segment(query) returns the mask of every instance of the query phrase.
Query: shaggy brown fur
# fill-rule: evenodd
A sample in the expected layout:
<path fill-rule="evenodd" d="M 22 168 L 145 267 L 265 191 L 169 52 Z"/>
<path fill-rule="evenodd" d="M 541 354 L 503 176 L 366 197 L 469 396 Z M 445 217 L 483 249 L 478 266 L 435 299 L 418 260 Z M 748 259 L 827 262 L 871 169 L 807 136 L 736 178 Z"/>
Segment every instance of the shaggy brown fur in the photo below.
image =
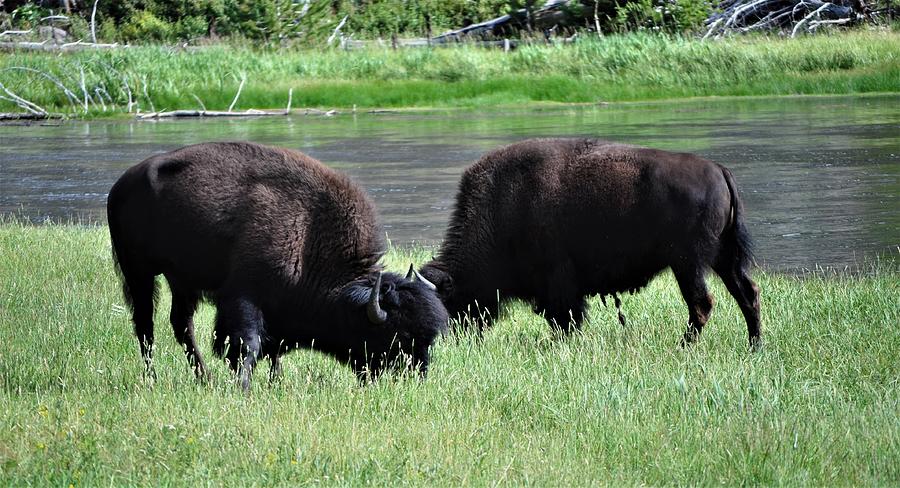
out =
<path fill-rule="evenodd" d="M 583 318 L 586 294 L 612 295 L 637 291 L 668 266 L 672 268 L 689 309 L 689 327 L 683 341 L 694 341 L 709 318 L 713 302 L 703 278 L 710 267 L 721 277 L 745 314 L 751 345 L 756 346 L 760 340 L 758 288 L 748 276 L 751 262 L 749 237 L 743 219 L 743 208 L 729 170 L 691 154 L 675 153 L 586 139 L 533 139 L 491 151 L 464 172 L 458 193 L 455 211 L 438 257 L 423 267 L 420 272 L 435 285 L 451 316 L 473 312 L 488 319 L 498 313 L 498 299 L 522 298 L 533 302 L 537 311 L 559 327 L 579 326 Z"/>
<path fill-rule="evenodd" d="M 243 368 L 246 387 L 258 354 L 271 357 L 276 372 L 278 355 L 294 347 L 311 347 L 349 362 L 358 373 L 378 371 L 401 352 L 410 354 L 424 373 L 428 360 L 428 349 L 447 321 L 446 311 L 429 288 L 391 273 L 383 276 L 380 305 L 388 315 L 387 323 L 374 326 L 367 317 L 366 306 L 380 269 L 378 262 L 386 247 L 374 208 L 362 190 L 345 176 L 300 153 L 248 143 L 213 143 L 190 146 L 148 159 L 128 170 L 113 187 L 108 198 L 108 218 L 113 246 L 144 359 L 150 369 L 153 338 L 154 276 L 164 274 L 174 295 L 170 321 L 199 377 L 207 374 L 193 335 L 192 315 L 201 296 L 211 297 L 217 305 L 215 352 L 227 356 L 233 368 Z"/>

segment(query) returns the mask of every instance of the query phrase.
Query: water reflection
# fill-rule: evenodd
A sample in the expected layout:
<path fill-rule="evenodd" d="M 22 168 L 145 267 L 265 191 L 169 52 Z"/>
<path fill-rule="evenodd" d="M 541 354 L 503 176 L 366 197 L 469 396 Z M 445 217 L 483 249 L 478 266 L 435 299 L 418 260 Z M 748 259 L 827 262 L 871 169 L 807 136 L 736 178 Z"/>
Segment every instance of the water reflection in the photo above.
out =
<path fill-rule="evenodd" d="M 900 96 L 797 98 L 704 101 L 459 112 L 345 114 L 330 118 L 301 116 L 232 120 L 106 121 L 0 126 L 0 213 L 22 213 L 33 220 L 81 218 L 104 220 L 105 196 L 112 183 L 127 167 L 148 156 L 192 143 L 214 140 L 247 140 L 299 149 L 353 176 L 371 193 L 382 214 L 386 231 L 394 243 L 435 243 L 441 239 L 460 173 L 472 160 L 495 146 L 529 137 L 546 136 L 588 136 L 673 150 L 695 152 L 725 164 L 733 170 L 745 200 L 750 228 L 758 244 L 758 258 L 763 265 L 773 268 L 855 265 L 863 258 L 900 245 L 900 110 Z"/>

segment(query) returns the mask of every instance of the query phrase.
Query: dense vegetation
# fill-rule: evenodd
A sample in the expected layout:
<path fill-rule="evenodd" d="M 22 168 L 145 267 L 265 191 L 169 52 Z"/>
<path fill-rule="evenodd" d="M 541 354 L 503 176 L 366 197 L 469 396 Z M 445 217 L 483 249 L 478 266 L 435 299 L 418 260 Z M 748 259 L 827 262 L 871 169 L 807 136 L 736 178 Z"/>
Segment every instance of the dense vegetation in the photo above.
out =
<path fill-rule="evenodd" d="M 129 95 L 134 103 L 130 110 L 193 109 L 203 104 L 209 109 L 228 109 L 242 79 L 247 79 L 236 108 L 284 108 L 289 89 L 294 88 L 294 107 L 392 107 L 477 106 L 539 102 L 590 102 L 671 98 L 691 96 L 823 94 L 900 91 L 900 35 L 888 32 L 861 32 L 790 40 L 759 37 L 734 38 L 713 42 L 640 33 L 596 39 L 585 39 L 570 45 L 529 44 L 509 53 L 478 48 L 327 51 L 259 50 L 248 48 L 213 47 L 187 51 L 161 47 L 133 47 L 125 50 L 81 52 L 63 56 L 46 53 L 16 53 L 0 56 L 0 79 L 8 89 L 50 111 L 83 113 L 86 105 L 90 114 L 126 111 Z M 13 67 L 29 68 L 54 76 L 71 92 L 67 95 L 57 83 L 35 71 L 24 71 Z M 16 109 L 12 103 L 0 100 L 0 112 Z M 81 88 L 81 72 L 85 75 L 85 89 Z"/>
<path fill-rule="evenodd" d="M 343 32 L 356 38 L 388 37 L 392 35 L 420 36 L 431 35 L 525 9 L 530 12 L 544 4 L 535 0 L 208 0 L 189 2 L 174 0 L 124 0 L 114 2 L 102 1 L 98 3 L 97 18 L 99 37 L 109 41 L 180 41 L 227 37 L 236 37 L 273 42 L 290 41 L 321 42 L 346 15 L 347 21 Z M 574 3 L 566 9 L 573 17 L 584 19 L 571 28 L 594 27 L 594 8 L 605 32 L 626 29 L 664 27 L 671 31 L 688 31 L 698 28 L 712 10 L 711 0 L 680 0 L 675 4 L 659 0 L 637 0 L 618 2 L 611 0 L 588 0 Z M 38 6 L 55 2 L 11 2 L 6 6 L 11 24 L 24 29 L 37 25 L 40 19 L 62 10 Z M 86 38 L 93 2 L 69 0 L 72 25 L 76 36 Z M 528 27 L 528 17 L 523 15 L 520 21 L 524 29 Z"/>
<path fill-rule="evenodd" d="M 900 361 L 899 272 L 895 260 L 867 264 L 854 276 L 824 271 L 795 276 L 756 272 L 762 290 L 765 351 L 750 355 L 741 313 L 715 277 L 710 280 L 718 302 L 700 344 L 687 352 L 676 347 L 687 315 L 673 278 L 666 274 L 640 294 L 624 299 L 629 328 L 619 326 L 614 311 L 593 300 L 583 334 L 559 338 L 524 304 L 513 304 L 499 323 L 480 340 L 469 333 L 439 341 L 428 380 L 391 376 L 362 388 L 347 368 L 315 353 L 299 352 L 286 356 L 284 381 L 270 386 L 261 374 L 248 397 L 241 394 L 221 362 L 210 359 L 216 379 L 208 387 L 195 384 L 168 325 L 168 293 L 163 291 L 157 313 L 157 383 L 144 383 L 137 347 L 111 264 L 107 230 L 103 227 L 27 226 L 6 222 L 0 229 L 0 484 L 41 486 L 202 484 L 446 485 L 740 484 L 891 485 L 900 482 Z M 395 272 L 427 258 L 429 250 L 392 250 L 385 261 Z M 203 353 L 208 356 L 213 308 L 204 305 L 198 318 Z"/>
<path fill-rule="evenodd" d="M 563 9 L 566 20 L 558 29 L 559 18 L 537 28 L 532 22 L 534 14 L 545 4 L 544 0 L 205 0 L 195 1 L 171 0 L 98 1 L 96 18 L 98 38 L 109 42 L 120 41 L 136 43 L 159 42 L 203 43 L 227 38 L 252 40 L 270 44 L 300 43 L 321 44 L 343 20 L 341 34 L 358 39 L 385 38 L 393 36 L 429 36 L 507 14 L 512 14 L 519 35 L 532 36 L 570 34 L 576 30 L 600 28 L 603 33 L 643 30 L 663 31 L 671 33 L 691 33 L 699 30 L 721 4 L 716 0 L 570 0 Z M 88 0 L 53 0 L 35 1 L 7 0 L 0 9 L 0 30 L 11 27 L 26 29 L 38 26 L 49 14 L 65 13 L 70 20 L 63 23 L 74 38 L 90 39 L 88 24 L 93 14 L 93 2 Z M 841 0 L 837 2 L 864 7 L 869 22 L 891 22 L 891 0 Z"/>

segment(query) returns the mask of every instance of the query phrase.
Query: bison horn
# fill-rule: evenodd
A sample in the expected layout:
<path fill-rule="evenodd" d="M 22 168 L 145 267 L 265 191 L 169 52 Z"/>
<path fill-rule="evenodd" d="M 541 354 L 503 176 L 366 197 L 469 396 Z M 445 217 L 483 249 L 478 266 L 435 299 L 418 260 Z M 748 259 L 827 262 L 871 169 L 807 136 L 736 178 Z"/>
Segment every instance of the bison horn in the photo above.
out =
<path fill-rule="evenodd" d="M 412 281 L 417 281 L 421 282 L 426 286 L 433 291 L 437 291 L 437 287 L 423 276 L 417 271 L 415 269 L 413 264 L 411 263 L 410 267 L 406 275 L 405 279 Z"/>
<path fill-rule="evenodd" d="M 369 319 L 373 324 L 378 325 L 384 324 L 387 320 L 387 314 L 380 306 L 380 291 L 382 280 L 382 272 L 379 271 L 367 305 L 367 314 Z"/>

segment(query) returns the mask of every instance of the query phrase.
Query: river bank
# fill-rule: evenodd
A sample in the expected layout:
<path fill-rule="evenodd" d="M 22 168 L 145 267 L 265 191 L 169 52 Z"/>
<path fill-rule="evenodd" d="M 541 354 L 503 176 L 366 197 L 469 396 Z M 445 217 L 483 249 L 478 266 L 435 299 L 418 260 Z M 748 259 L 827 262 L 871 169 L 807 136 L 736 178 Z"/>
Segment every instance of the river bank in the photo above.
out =
<path fill-rule="evenodd" d="M 256 50 L 246 46 L 213 46 L 191 51 L 143 45 L 108 51 L 84 51 L 65 55 L 20 52 L 0 55 L 0 79 L 9 90 L 48 111 L 88 117 L 179 109 L 233 110 L 286 108 L 290 95 L 292 106 L 324 109 L 428 107 L 487 107 L 545 102 L 588 103 L 722 96 L 871 93 L 900 91 L 900 33 L 883 30 L 847 32 L 790 39 L 755 36 L 706 41 L 691 38 L 639 33 L 584 39 L 565 45 L 532 44 L 509 52 L 466 46 L 452 48 L 335 50 L 323 51 Z M 0 111 L 18 110 L 14 104 L 0 99 Z"/>

